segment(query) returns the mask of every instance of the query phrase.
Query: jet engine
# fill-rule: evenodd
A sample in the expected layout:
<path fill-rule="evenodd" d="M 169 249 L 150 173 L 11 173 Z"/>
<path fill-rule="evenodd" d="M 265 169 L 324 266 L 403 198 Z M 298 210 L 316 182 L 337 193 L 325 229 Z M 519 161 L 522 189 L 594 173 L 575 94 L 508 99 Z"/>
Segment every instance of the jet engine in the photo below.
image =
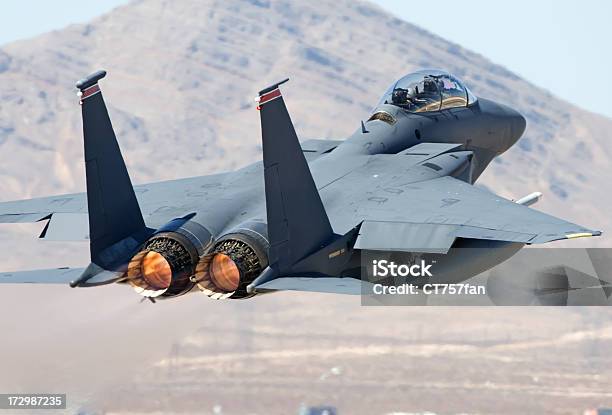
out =
<path fill-rule="evenodd" d="M 202 292 L 214 299 L 239 299 L 249 297 L 253 295 L 246 292 L 246 288 L 268 265 L 267 253 L 269 246 L 266 225 L 260 222 L 252 222 L 241 226 L 234 231 L 219 238 L 212 249 L 207 254 L 202 256 L 198 262 L 193 280 Z"/>
<path fill-rule="evenodd" d="M 210 246 L 212 241 L 211 233 L 195 221 L 187 221 L 177 226 L 176 220 L 161 228 L 150 238 L 145 243 L 141 249 L 129 262 L 127 271 L 126 280 L 140 294 L 145 297 L 173 297 L 187 293 L 195 286 L 190 278 L 194 273 L 200 257 L 205 253 Z"/>

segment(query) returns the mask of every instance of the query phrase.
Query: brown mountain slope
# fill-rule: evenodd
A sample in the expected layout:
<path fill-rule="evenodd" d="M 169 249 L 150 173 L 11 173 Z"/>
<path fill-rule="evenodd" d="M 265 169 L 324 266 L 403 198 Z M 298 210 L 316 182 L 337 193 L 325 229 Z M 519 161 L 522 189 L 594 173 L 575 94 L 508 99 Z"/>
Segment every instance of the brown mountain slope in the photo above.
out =
<path fill-rule="evenodd" d="M 259 124 L 253 101 L 257 89 L 286 75 L 293 79 L 284 90 L 298 133 L 302 138 L 345 137 L 357 127 L 385 89 L 395 78 L 421 67 L 443 67 L 458 75 L 480 96 L 489 97 L 519 108 L 529 120 L 526 134 L 515 147 L 493 164 L 480 181 L 506 197 L 519 197 L 536 189 L 545 192 L 545 199 L 538 208 L 595 229 L 611 229 L 609 188 L 612 120 L 577 109 L 476 54 L 400 20 L 367 3 L 344 0 L 312 3 L 305 1 L 169 1 L 140 1 L 118 8 L 86 25 L 76 25 L 0 48 L 0 188 L 2 200 L 84 190 L 79 109 L 73 82 L 100 66 L 110 71 L 103 87 L 118 136 L 135 183 L 196 175 L 235 168 L 260 157 Z"/>

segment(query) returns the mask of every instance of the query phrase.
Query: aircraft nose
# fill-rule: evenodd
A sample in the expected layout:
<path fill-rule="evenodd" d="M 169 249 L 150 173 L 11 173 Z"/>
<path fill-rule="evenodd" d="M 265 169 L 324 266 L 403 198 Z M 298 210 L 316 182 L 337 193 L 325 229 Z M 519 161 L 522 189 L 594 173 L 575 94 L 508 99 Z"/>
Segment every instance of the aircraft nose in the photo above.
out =
<path fill-rule="evenodd" d="M 504 151 L 507 150 L 515 144 L 522 136 L 526 128 L 526 119 L 522 114 L 512 108 L 505 105 L 500 105 L 501 110 L 502 109 L 499 120 L 505 125 L 504 144 Z"/>
<path fill-rule="evenodd" d="M 526 125 L 526 119 L 519 112 L 508 106 L 489 100 L 479 98 L 479 105 L 482 113 L 488 121 L 488 129 L 492 124 L 500 136 L 501 152 L 505 151 L 515 144 L 525 131 Z"/>
<path fill-rule="evenodd" d="M 524 132 L 526 128 L 526 120 L 524 116 L 517 111 L 509 108 L 509 117 L 511 125 L 511 135 L 514 142 L 515 142 L 521 137 Z"/>

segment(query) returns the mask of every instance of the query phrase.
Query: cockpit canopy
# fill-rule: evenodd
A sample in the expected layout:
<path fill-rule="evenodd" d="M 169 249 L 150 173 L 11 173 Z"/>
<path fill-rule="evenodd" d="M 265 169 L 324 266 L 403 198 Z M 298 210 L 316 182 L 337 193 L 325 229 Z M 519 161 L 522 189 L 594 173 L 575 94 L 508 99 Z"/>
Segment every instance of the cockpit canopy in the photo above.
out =
<path fill-rule="evenodd" d="M 475 102 L 476 98 L 465 85 L 452 75 L 446 72 L 438 70 L 422 70 L 404 76 L 390 86 L 377 105 L 386 104 L 396 105 L 408 111 L 418 113 L 436 111 L 451 108 L 468 106 Z"/>

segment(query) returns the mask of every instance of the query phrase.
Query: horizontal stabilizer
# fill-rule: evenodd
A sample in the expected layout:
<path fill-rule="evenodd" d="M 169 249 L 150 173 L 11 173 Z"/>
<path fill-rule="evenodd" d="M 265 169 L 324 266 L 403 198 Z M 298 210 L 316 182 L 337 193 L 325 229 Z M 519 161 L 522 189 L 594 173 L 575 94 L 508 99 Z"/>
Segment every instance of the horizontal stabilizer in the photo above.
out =
<path fill-rule="evenodd" d="M 294 277 L 281 277 L 257 286 L 256 292 L 283 291 L 297 291 L 342 294 L 353 295 L 359 295 L 362 293 L 362 281 L 354 278 L 326 278 L 320 277 L 316 278 Z M 370 284 L 364 281 L 363 284 Z"/>
<path fill-rule="evenodd" d="M 84 269 L 82 268 L 58 268 L 54 269 L 48 269 L 25 271 L 8 272 L 0 273 L 0 283 L 9 284 L 68 284 L 79 277 L 83 273 Z"/>
<path fill-rule="evenodd" d="M 366 221 L 361 225 L 360 233 L 354 248 L 366 250 L 403 251 L 407 252 L 438 253 L 444 254 L 448 252 L 456 238 L 456 226 L 440 224 L 416 223 L 386 222 L 378 221 Z"/>
<path fill-rule="evenodd" d="M 105 270 L 95 264 L 91 264 L 86 268 L 72 268 L 66 267 L 51 269 L 31 270 L 0 273 L 0 284 L 62 284 L 69 285 L 73 287 L 80 286 L 84 287 L 89 286 L 96 286 L 109 284 L 117 281 L 123 273 Z"/>

